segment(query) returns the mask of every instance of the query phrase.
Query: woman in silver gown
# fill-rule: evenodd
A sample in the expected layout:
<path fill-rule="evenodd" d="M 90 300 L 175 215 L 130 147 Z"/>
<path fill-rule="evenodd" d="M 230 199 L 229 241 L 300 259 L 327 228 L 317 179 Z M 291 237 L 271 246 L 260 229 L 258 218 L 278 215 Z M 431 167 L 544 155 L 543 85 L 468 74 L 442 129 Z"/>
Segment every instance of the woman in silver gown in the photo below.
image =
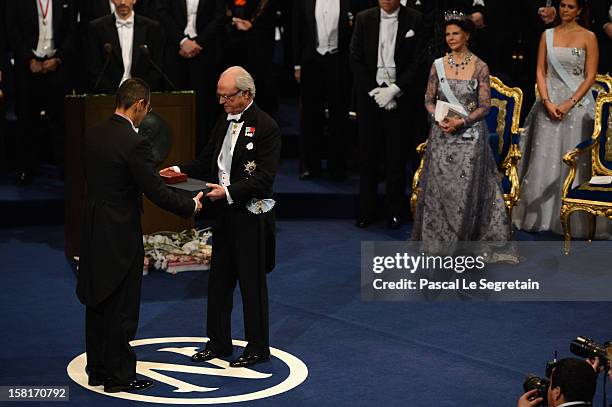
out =
<path fill-rule="evenodd" d="M 559 7 L 560 25 L 543 33 L 540 42 L 537 70 L 537 83 L 539 95 L 525 121 L 525 131 L 521 147 L 523 157 L 520 163 L 521 185 L 520 201 L 513 212 L 513 223 L 520 229 L 533 232 L 550 231 L 561 234 L 560 209 L 563 184 L 569 169 L 562 161 L 562 157 L 582 141 L 591 137 L 594 124 L 594 102 L 590 90 L 597 74 L 598 56 L 597 40 L 594 34 L 579 25 L 577 20 L 585 8 L 585 0 L 562 0 Z M 574 236 L 585 236 L 588 228 L 584 215 L 574 213 L 571 217 L 571 229 Z M 576 184 L 584 182 L 590 178 L 589 155 L 584 155 L 579 159 Z"/>
<path fill-rule="evenodd" d="M 422 248 L 430 253 L 451 250 L 456 243 L 468 241 L 497 242 L 511 240 L 510 223 L 505 206 L 497 169 L 488 140 L 488 131 L 484 119 L 490 109 L 490 79 L 488 66 L 467 48 L 467 42 L 473 29 L 471 21 L 456 15 L 445 22 L 446 41 L 451 50 L 446 56 L 435 61 L 431 68 L 425 100 L 425 105 L 432 119 L 420 185 L 421 190 L 416 207 L 416 213 L 411 240 L 422 241 Z M 436 124 L 434 117 L 437 100 L 461 105 L 466 115 L 461 118 L 447 118 Z"/>

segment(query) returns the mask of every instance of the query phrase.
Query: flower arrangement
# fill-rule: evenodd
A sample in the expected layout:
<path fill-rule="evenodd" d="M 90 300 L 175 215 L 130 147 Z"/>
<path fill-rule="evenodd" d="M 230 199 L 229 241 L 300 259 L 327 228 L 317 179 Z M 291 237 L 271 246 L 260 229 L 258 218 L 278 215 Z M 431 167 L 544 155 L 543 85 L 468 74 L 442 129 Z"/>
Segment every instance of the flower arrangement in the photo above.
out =
<path fill-rule="evenodd" d="M 198 230 L 194 229 L 179 232 L 159 232 L 153 235 L 143 235 L 143 242 L 145 251 L 145 255 L 143 267 L 143 274 L 148 274 L 148 271 L 151 266 L 156 270 L 163 271 L 173 274 L 184 271 L 195 271 L 208 270 L 210 267 L 212 248 L 209 243 L 212 233 L 210 228 Z"/>

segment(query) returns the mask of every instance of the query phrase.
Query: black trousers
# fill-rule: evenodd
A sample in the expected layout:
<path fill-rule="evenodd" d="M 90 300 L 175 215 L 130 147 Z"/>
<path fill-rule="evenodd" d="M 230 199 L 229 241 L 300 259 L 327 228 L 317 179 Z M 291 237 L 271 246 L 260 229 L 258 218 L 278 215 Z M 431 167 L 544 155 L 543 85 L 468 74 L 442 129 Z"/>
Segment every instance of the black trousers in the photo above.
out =
<path fill-rule="evenodd" d="M 90 373 L 112 378 L 122 383 L 128 383 L 136 378 L 136 355 L 129 343 L 135 336 L 138 325 L 142 276 L 142 256 L 137 256 L 137 259 L 121 284 L 111 295 L 100 304 L 86 307 L 86 342 L 87 364 Z"/>
<path fill-rule="evenodd" d="M 17 158 L 18 166 L 27 171 L 34 170 L 43 152 L 53 161 L 61 165 L 63 164 L 64 150 L 64 98 L 69 88 L 69 68 L 62 64 L 54 72 L 33 74 L 28 66 L 20 61 L 16 67 L 16 112 L 18 120 Z M 42 111 L 46 112 L 44 116 L 40 116 Z M 45 127 L 49 132 L 42 132 Z M 46 126 L 42 122 L 46 120 Z"/>
<path fill-rule="evenodd" d="M 358 120 L 361 162 L 360 169 L 360 184 L 359 213 L 360 219 L 374 220 L 376 212 L 376 201 L 379 167 L 384 166 L 385 194 L 385 213 L 386 217 L 399 216 L 405 204 L 406 172 L 407 157 L 413 147 L 414 130 L 411 123 L 411 108 L 408 104 L 408 94 L 398 99 L 398 109 L 389 111 L 379 108 L 375 101 L 361 90 L 358 99 Z"/>
<path fill-rule="evenodd" d="M 169 78 L 176 86 L 179 90 L 192 90 L 196 92 L 196 151 L 201 151 L 206 145 L 210 137 L 211 132 L 218 115 L 221 111 L 216 94 L 216 83 L 218 76 L 218 70 L 216 67 L 214 54 L 208 51 L 204 51 L 192 58 L 184 58 L 178 55 L 178 48 L 171 47 L 166 50 L 166 60 L 167 74 Z"/>
<path fill-rule="evenodd" d="M 207 348 L 222 354 L 228 354 L 232 352 L 231 331 L 231 314 L 233 306 L 233 294 L 237 283 L 239 283 L 243 306 L 245 338 L 248 343 L 245 352 L 252 354 L 269 354 L 269 322 L 268 299 L 266 276 L 268 255 L 274 243 L 270 237 L 274 226 L 274 210 L 263 214 L 252 214 L 241 205 L 234 207 L 226 207 L 218 214 L 213 232 L 213 254 L 208 286 L 207 334 L 210 339 Z"/>
<path fill-rule="evenodd" d="M 350 103 L 350 77 L 347 73 L 349 68 L 347 55 L 341 53 L 322 55 L 316 53 L 309 63 L 303 63 L 301 77 L 301 100 L 302 122 L 301 153 L 304 169 L 315 173 L 320 170 L 322 157 L 327 153 L 328 163 L 328 170 L 344 172 L 346 159 L 349 103 Z M 328 132 L 325 136 L 324 129 L 326 104 L 329 112 Z"/>

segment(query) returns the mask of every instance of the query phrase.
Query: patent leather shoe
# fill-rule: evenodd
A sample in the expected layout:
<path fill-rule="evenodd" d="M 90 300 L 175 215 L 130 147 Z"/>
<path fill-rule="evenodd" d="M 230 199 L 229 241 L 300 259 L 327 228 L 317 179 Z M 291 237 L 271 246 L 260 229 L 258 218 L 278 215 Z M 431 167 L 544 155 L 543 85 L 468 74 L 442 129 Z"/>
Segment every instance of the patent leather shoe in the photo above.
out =
<path fill-rule="evenodd" d="M 231 353 L 217 353 L 210 349 L 205 349 L 202 351 L 200 351 L 191 356 L 192 361 L 201 362 L 207 361 L 216 358 L 224 356 L 231 356 Z"/>
<path fill-rule="evenodd" d="M 246 355 L 244 354 L 235 360 L 230 363 L 230 367 L 245 367 L 264 362 L 270 360 L 270 354 L 250 354 Z"/>
<path fill-rule="evenodd" d="M 363 218 L 359 218 L 356 222 L 356 226 L 362 229 L 366 228 L 372 223 L 371 220 L 370 220 Z"/>
<path fill-rule="evenodd" d="M 140 380 L 136 379 L 126 384 L 125 383 L 121 383 L 113 379 L 107 379 L 104 383 L 104 391 L 108 393 L 115 393 L 119 392 L 142 391 L 149 388 L 153 386 L 153 381 L 149 380 Z"/>
<path fill-rule="evenodd" d="M 399 217 L 394 217 L 396 216 L 389 218 L 388 224 L 390 229 L 396 230 L 400 228 L 401 224 Z"/>
<path fill-rule="evenodd" d="M 95 373 L 90 373 L 88 376 L 88 385 L 93 387 L 100 386 L 104 385 L 106 377 L 103 375 Z"/>
<path fill-rule="evenodd" d="M 316 177 L 315 173 L 308 170 L 304 170 L 306 171 L 301 172 L 299 176 L 299 179 L 302 180 L 310 180 Z"/>
<path fill-rule="evenodd" d="M 19 186 L 25 186 L 31 184 L 32 180 L 31 174 L 25 171 L 20 171 L 17 175 L 16 180 L 16 184 Z"/>

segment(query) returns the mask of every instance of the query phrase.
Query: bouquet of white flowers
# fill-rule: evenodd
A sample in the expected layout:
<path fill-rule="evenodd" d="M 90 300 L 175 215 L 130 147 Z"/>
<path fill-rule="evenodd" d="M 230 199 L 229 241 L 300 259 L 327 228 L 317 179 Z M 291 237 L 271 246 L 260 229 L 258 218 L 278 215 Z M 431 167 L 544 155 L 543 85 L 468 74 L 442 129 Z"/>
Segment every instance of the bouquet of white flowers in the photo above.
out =
<path fill-rule="evenodd" d="M 212 233 L 210 228 L 199 230 L 193 229 L 180 232 L 159 232 L 153 235 L 143 235 L 143 241 L 145 252 L 143 274 L 147 274 L 152 265 L 154 269 L 174 274 L 184 271 L 193 271 L 208 270 L 210 267 L 212 248 L 209 243 Z"/>

